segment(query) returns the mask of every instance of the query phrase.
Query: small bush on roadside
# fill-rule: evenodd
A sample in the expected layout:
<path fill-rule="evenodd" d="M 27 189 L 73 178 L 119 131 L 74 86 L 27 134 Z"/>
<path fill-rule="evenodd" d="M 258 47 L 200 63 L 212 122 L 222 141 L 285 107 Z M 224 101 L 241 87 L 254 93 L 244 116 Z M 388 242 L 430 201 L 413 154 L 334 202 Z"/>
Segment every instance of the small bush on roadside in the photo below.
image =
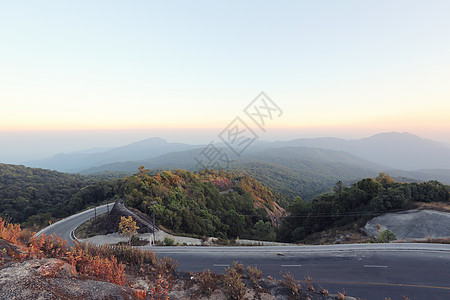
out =
<path fill-rule="evenodd" d="M 176 271 L 177 267 L 177 261 L 171 258 L 167 257 L 162 257 L 164 258 L 159 259 L 155 267 L 156 267 L 157 272 L 161 274 L 163 273 L 167 273 L 168 274 L 173 272 Z"/>
<path fill-rule="evenodd" d="M 397 239 L 396 235 L 389 230 L 385 230 L 378 236 L 377 241 L 383 243 L 387 243 L 389 242 Z"/>
<path fill-rule="evenodd" d="M 209 296 L 211 295 L 213 291 L 217 289 L 218 287 L 216 280 L 213 276 L 209 269 L 207 269 L 197 275 L 197 282 L 199 283 L 200 291 L 203 294 Z"/>
<path fill-rule="evenodd" d="M 259 285 L 258 281 L 261 279 L 262 275 L 262 271 L 257 268 L 256 266 L 254 267 L 248 266 L 246 269 L 247 274 L 255 287 Z"/>
<path fill-rule="evenodd" d="M 323 295 L 327 295 L 326 296 L 329 294 L 328 290 L 325 289 L 321 286 L 319 286 L 319 293 Z"/>
<path fill-rule="evenodd" d="M 163 244 L 166 246 L 174 246 L 175 244 L 175 243 L 174 239 L 167 237 L 165 237 L 163 241 Z"/>
<path fill-rule="evenodd" d="M 22 244 L 27 243 L 29 239 L 33 234 L 31 231 L 27 230 L 23 230 L 20 225 L 21 224 L 14 224 L 7 221 L 0 217 L 0 238 L 1 238 L 11 243 L 16 244 Z"/>
<path fill-rule="evenodd" d="M 299 289 L 301 289 L 301 286 L 299 282 L 294 279 L 293 275 L 289 272 L 288 272 L 283 275 L 284 283 L 281 284 L 283 285 L 291 291 L 293 296 L 298 296 L 299 294 Z"/>
<path fill-rule="evenodd" d="M 81 259 L 76 261 L 76 267 L 77 271 L 89 276 L 93 276 L 106 281 L 119 285 L 123 285 L 126 283 L 125 279 L 125 275 L 124 264 L 118 263 L 115 257 L 110 258 L 106 258 L 98 256 L 85 255 Z"/>
<path fill-rule="evenodd" d="M 69 251 L 69 247 L 67 246 L 67 242 L 60 237 L 56 237 L 52 235 L 49 236 L 45 235 L 41 235 L 38 237 L 31 237 L 29 241 L 28 248 L 28 252 L 31 257 L 36 258 L 42 258 L 46 257 L 57 258 L 62 258 L 66 257 Z"/>
<path fill-rule="evenodd" d="M 231 268 L 235 269 L 236 271 L 242 275 L 244 271 L 244 265 L 239 263 L 238 261 L 233 261 L 232 264 Z"/>
<path fill-rule="evenodd" d="M 153 283 L 149 292 L 150 295 L 152 300 L 168 300 L 169 298 L 168 294 L 169 290 L 169 285 L 166 279 L 161 276 L 161 274 L 159 274 L 157 281 Z"/>
<path fill-rule="evenodd" d="M 312 283 L 312 279 L 309 275 L 305 277 L 305 281 L 304 281 L 306 286 L 309 291 L 313 291 L 315 290 L 313 285 Z"/>
<path fill-rule="evenodd" d="M 223 281 L 224 287 L 224 291 L 227 296 L 228 299 L 237 300 L 243 299 L 244 295 L 246 294 L 247 288 L 244 283 L 242 279 L 242 274 L 238 272 L 235 268 L 231 267 L 229 268 L 228 268 L 226 273 L 224 276 Z"/>

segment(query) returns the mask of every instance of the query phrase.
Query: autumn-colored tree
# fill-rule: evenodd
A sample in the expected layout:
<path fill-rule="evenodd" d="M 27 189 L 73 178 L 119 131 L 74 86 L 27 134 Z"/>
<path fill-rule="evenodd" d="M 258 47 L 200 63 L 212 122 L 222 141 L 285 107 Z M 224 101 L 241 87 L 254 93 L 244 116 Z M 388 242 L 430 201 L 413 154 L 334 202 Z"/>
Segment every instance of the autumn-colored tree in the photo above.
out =
<path fill-rule="evenodd" d="M 149 169 L 145 169 L 145 167 L 141 165 L 138 169 L 138 174 L 140 177 L 144 177 L 149 171 Z"/>
<path fill-rule="evenodd" d="M 128 244 L 129 243 L 130 248 L 131 246 L 132 237 L 136 235 L 139 228 L 136 224 L 136 223 L 131 216 L 128 217 L 122 216 L 119 225 L 119 230 L 120 234 L 129 238 Z"/>
<path fill-rule="evenodd" d="M 376 177 L 376 181 L 381 183 L 383 186 L 387 186 L 392 184 L 396 182 L 389 174 L 385 173 L 378 173 L 380 174 Z"/>

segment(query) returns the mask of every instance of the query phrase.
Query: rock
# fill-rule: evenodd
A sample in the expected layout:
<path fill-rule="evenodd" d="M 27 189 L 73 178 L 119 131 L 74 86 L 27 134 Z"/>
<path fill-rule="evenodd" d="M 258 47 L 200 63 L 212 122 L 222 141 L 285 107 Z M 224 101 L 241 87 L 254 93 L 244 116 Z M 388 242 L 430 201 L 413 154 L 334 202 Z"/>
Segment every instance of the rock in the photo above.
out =
<path fill-rule="evenodd" d="M 17 246 L 10 243 L 2 239 L 0 239 L 0 268 L 2 264 L 5 265 L 10 262 L 17 260 L 20 258 L 21 252 L 19 248 Z"/>
<path fill-rule="evenodd" d="M 40 260 L 33 260 L 10 264 L 9 266 L 0 270 L 0 299 L 65 299 L 71 300 L 82 299 L 136 299 L 136 296 L 131 289 L 106 282 L 97 281 L 78 278 L 75 270 L 69 264 L 57 259 L 44 259 Z"/>
<path fill-rule="evenodd" d="M 77 277 L 78 274 L 75 268 L 67 263 L 61 260 L 57 259 L 47 259 L 47 262 L 46 262 L 38 268 L 36 272 L 40 275 L 44 277 L 49 277 L 56 278 L 54 277 L 63 278 L 72 278 Z"/>
<path fill-rule="evenodd" d="M 365 224 L 365 229 L 372 237 L 376 237 L 383 231 L 387 229 L 394 233 L 399 240 L 416 239 L 426 239 L 427 237 L 436 238 L 443 238 L 450 237 L 450 213 L 428 210 L 409 210 L 395 213 L 387 213 L 372 219 Z"/>

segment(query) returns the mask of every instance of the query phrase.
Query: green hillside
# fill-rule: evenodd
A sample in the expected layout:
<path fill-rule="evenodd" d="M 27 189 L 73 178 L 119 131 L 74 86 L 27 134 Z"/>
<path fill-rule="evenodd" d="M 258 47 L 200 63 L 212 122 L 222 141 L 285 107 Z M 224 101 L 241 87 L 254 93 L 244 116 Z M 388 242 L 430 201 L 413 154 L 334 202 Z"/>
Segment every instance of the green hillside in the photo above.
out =
<path fill-rule="evenodd" d="M 232 166 L 236 169 L 241 170 L 248 175 L 256 178 L 266 185 L 270 187 L 275 191 L 286 196 L 289 201 L 298 196 L 305 200 L 311 200 L 317 195 L 331 190 L 336 182 L 340 180 L 347 184 L 352 183 L 362 178 L 375 176 L 382 167 L 344 152 L 316 148 L 298 147 L 282 147 L 284 148 L 271 149 L 248 155 L 244 157 Z"/>
<path fill-rule="evenodd" d="M 205 236 L 215 236 L 230 239 L 238 237 L 243 238 L 257 238 L 267 240 L 275 240 L 274 225 L 279 224 L 284 211 L 277 203 L 278 197 L 255 179 L 245 176 L 238 176 L 222 171 L 203 170 L 197 173 L 189 172 L 184 170 L 164 171 L 155 175 L 150 175 L 146 170 L 140 169 L 139 173 L 121 182 L 120 195 L 128 205 L 150 215 L 155 211 L 157 224 L 178 233 L 184 233 Z"/>
<path fill-rule="evenodd" d="M 371 178 L 363 179 L 350 186 L 344 186 L 341 181 L 337 183 L 332 193 L 324 194 L 314 198 L 313 202 L 305 202 L 300 198 L 296 198 L 287 209 L 289 216 L 283 219 L 283 223 L 278 232 L 278 238 L 284 241 L 295 242 L 305 239 L 308 235 L 328 229 L 348 224 L 355 221 L 362 222 L 366 221 L 385 212 L 411 208 L 412 203 L 416 201 L 425 202 L 450 202 L 450 187 L 435 181 L 420 183 L 402 183 L 396 181 L 390 176 L 382 172 L 375 180 Z"/>
<path fill-rule="evenodd" d="M 359 158 L 353 155 L 340 151 L 336 151 L 317 148 L 299 147 L 284 147 L 255 152 L 243 155 L 237 159 L 228 149 L 222 149 L 233 160 L 227 171 L 243 173 L 257 179 L 273 190 L 284 195 L 289 201 L 298 195 L 306 200 L 310 200 L 317 195 L 331 190 L 334 184 L 339 180 L 345 183 L 352 183 L 364 177 L 376 176 L 383 167 Z M 85 170 L 82 174 L 90 174 L 99 172 L 112 171 L 117 172 L 122 171 L 132 175 L 141 164 L 149 169 L 163 169 L 167 170 L 180 168 L 198 172 L 199 166 L 194 158 L 200 156 L 201 149 L 169 153 L 154 159 L 142 161 L 119 162 Z"/>
<path fill-rule="evenodd" d="M 10 217 L 12 221 L 21 223 L 29 220 L 33 222 L 41 223 L 55 217 L 62 217 L 73 212 L 66 206 L 74 193 L 94 182 L 94 180 L 78 175 L 67 174 L 54 171 L 47 170 L 14 165 L 0 164 L 0 214 L 4 217 Z"/>

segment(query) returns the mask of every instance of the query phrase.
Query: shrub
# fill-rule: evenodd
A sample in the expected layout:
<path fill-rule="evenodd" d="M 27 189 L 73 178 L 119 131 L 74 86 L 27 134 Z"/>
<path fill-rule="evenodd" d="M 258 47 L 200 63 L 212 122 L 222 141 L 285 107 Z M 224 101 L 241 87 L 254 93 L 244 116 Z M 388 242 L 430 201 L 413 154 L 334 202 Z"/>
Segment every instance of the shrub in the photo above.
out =
<path fill-rule="evenodd" d="M 198 274 L 197 279 L 198 277 L 197 282 L 199 283 L 200 291 L 201 293 L 206 295 L 209 296 L 213 293 L 212 292 L 218 288 L 215 278 L 213 278 L 212 274 L 209 269 L 207 269 L 202 272 Z"/>
<path fill-rule="evenodd" d="M 393 233 L 389 230 L 385 230 L 378 236 L 377 241 L 383 243 L 387 243 L 389 242 L 397 239 L 395 234 Z"/>
<path fill-rule="evenodd" d="M 295 296 L 299 295 L 299 289 L 301 289 L 301 286 L 299 282 L 294 279 L 293 275 L 289 272 L 288 272 L 283 275 L 283 278 L 285 282 L 283 283 L 281 283 L 293 293 L 291 294 Z"/>
<path fill-rule="evenodd" d="M 325 289 L 321 286 L 319 286 L 319 293 L 326 296 L 329 294 L 328 290 Z"/>
<path fill-rule="evenodd" d="M 249 266 L 246 268 L 247 274 L 249 277 L 254 286 L 258 286 L 258 280 L 261 279 L 262 275 L 262 271 L 257 268 L 255 265 L 255 267 L 251 267 Z"/>
<path fill-rule="evenodd" d="M 235 269 L 236 271 L 242 275 L 244 271 L 244 265 L 239 263 L 238 261 L 233 261 L 232 264 L 231 268 Z"/>
<path fill-rule="evenodd" d="M 69 249 L 67 245 L 67 241 L 63 240 L 61 237 L 57 237 L 52 235 L 48 236 L 44 234 L 37 237 L 31 237 L 28 246 L 28 252 L 31 257 L 38 258 L 50 257 L 53 258 L 62 258 L 66 257 L 66 256 L 69 251 Z"/>
<path fill-rule="evenodd" d="M 22 230 L 20 225 L 11 223 L 5 220 L 3 220 L 0 216 L 0 238 L 1 238 L 11 243 L 16 244 L 22 244 L 27 242 L 28 240 L 32 235 L 32 233 L 28 231 Z"/>
<path fill-rule="evenodd" d="M 309 275 L 305 277 L 305 281 L 304 281 L 306 286 L 309 291 L 313 291 L 315 290 L 313 285 L 312 283 L 312 279 Z"/>
<path fill-rule="evenodd" d="M 232 267 L 227 269 L 227 272 L 225 276 L 224 274 L 223 284 L 224 282 L 224 291 L 227 296 L 228 299 L 238 300 L 243 299 L 243 298 L 246 293 L 247 289 L 243 281 L 242 280 L 242 274 L 241 274 L 234 268 Z"/>
<path fill-rule="evenodd" d="M 125 273 L 123 264 L 117 262 L 117 259 L 114 257 L 110 258 L 106 258 L 98 256 L 92 257 L 94 256 L 86 255 L 81 258 L 81 259 L 76 261 L 76 267 L 78 271 L 84 274 L 89 276 L 93 276 L 106 281 L 120 285 L 124 285 L 126 283 L 125 278 Z"/>
<path fill-rule="evenodd" d="M 22 231 L 19 224 L 11 224 L 0 218 L 0 237 L 11 243 L 16 244 L 25 248 L 25 253 L 21 260 L 28 257 L 35 258 L 48 258 L 48 257 L 61 259 L 69 263 L 73 266 L 82 274 L 121 285 L 125 285 L 125 277 L 124 266 L 117 261 L 116 257 L 104 248 L 99 248 L 91 246 L 83 246 L 77 243 L 73 249 L 69 249 L 66 241 L 61 238 L 52 235 L 48 236 L 43 234 L 37 237 L 29 237 L 28 243 L 24 243 L 27 239 L 28 232 Z"/>
<path fill-rule="evenodd" d="M 156 266 L 157 271 L 160 273 L 166 273 L 168 274 L 173 272 L 176 271 L 177 267 L 177 261 L 171 258 L 167 257 L 163 257 L 163 258 L 158 260 Z"/>
<path fill-rule="evenodd" d="M 174 246 L 175 244 L 175 243 L 174 239 L 167 237 L 165 237 L 163 241 L 163 244 L 166 246 Z"/>
<path fill-rule="evenodd" d="M 158 278 L 154 284 L 152 284 L 152 286 L 150 290 L 150 295 L 152 300 L 168 300 L 169 298 L 168 293 L 169 289 L 169 285 L 166 279 L 165 279 L 159 274 Z"/>

